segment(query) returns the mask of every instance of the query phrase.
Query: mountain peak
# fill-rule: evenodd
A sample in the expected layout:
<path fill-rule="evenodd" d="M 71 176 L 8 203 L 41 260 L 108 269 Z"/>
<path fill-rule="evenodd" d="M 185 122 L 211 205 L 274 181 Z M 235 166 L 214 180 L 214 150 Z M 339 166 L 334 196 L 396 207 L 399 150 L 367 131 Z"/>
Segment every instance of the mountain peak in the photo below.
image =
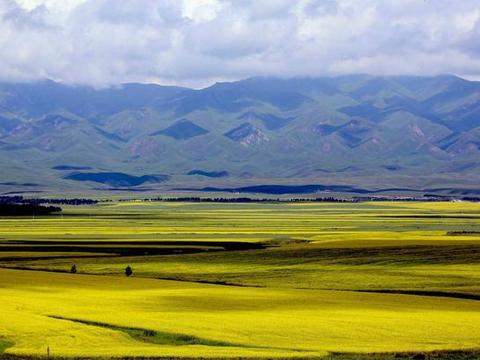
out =
<path fill-rule="evenodd" d="M 340 176 L 355 181 L 364 181 L 372 174 L 380 174 L 389 185 L 415 183 L 414 175 L 420 170 L 425 174 L 443 174 L 435 178 L 467 183 L 475 178 L 480 148 L 480 84 L 451 75 L 441 75 L 433 77 L 403 76 L 376 76 L 360 74 L 348 76 L 286 79 L 267 77 L 256 77 L 233 82 L 222 82 L 200 90 L 132 83 L 109 89 L 98 89 L 82 86 L 68 86 L 50 81 L 16 84 L 0 83 L 0 163 L 4 169 L 5 183 L 28 183 L 26 175 L 35 177 L 45 188 L 54 178 L 62 187 L 88 186 L 89 182 L 72 184 L 72 180 L 62 178 L 53 167 L 63 163 L 91 168 L 92 172 L 162 174 L 172 176 L 161 186 L 174 185 L 176 181 L 201 181 L 201 176 L 180 177 L 195 169 L 221 169 L 229 174 L 229 181 L 247 181 L 241 174 L 249 173 L 249 183 L 262 179 L 287 179 L 302 182 L 324 176 Z M 219 182 L 222 177 L 204 177 Z M 462 168 L 462 162 L 474 165 Z"/>

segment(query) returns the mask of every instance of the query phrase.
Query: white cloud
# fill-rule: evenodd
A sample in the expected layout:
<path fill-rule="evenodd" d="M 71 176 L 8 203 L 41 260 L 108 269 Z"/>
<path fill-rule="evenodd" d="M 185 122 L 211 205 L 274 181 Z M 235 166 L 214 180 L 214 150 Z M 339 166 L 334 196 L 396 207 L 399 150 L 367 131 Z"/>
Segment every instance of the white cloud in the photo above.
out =
<path fill-rule="evenodd" d="M 216 80 L 229 80 L 257 75 L 296 76 L 311 76 L 361 72 L 377 74 L 420 74 L 452 73 L 480 78 L 480 2 L 474 0 L 181 0 L 1 0 L 0 8 L 0 80 L 21 81 L 46 77 L 66 82 L 103 86 L 130 81 L 154 81 L 172 84 L 202 86 Z"/>
<path fill-rule="evenodd" d="M 189 18 L 195 22 L 204 22 L 213 21 L 217 16 L 221 8 L 221 3 L 215 0 L 184 0 L 183 2 L 182 15 Z"/>

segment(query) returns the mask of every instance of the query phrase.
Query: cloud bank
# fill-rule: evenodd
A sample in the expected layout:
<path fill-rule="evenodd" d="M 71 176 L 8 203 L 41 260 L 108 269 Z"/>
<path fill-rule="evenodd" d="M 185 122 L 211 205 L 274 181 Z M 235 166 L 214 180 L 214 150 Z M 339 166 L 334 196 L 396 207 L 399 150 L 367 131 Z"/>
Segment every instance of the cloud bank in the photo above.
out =
<path fill-rule="evenodd" d="M 472 78 L 480 78 L 480 1 L 474 0 L 197 0 L 0 0 L 0 81 L 23 81 L 48 78 L 68 83 L 107 86 L 131 81 L 200 86 L 223 80 L 232 80 L 251 76 L 268 75 L 287 77 L 333 75 L 354 73 L 427 75 L 449 73 Z"/>

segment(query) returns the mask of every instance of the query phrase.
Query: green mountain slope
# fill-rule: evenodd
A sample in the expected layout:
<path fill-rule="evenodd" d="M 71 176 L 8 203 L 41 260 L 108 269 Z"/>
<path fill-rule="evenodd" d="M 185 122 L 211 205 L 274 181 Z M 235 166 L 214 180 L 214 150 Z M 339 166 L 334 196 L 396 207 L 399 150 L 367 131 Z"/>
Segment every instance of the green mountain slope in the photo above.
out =
<path fill-rule="evenodd" d="M 452 76 L 422 77 L 378 77 L 366 75 L 354 75 L 332 78 L 300 79 L 254 78 L 228 83 L 219 83 L 200 90 L 153 85 L 131 84 L 109 89 L 67 86 L 50 81 L 20 84 L 0 83 L 0 164 L 4 170 L 0 177 L 0 192 L 25 191 L 97 191 L 124 187 L 117 184 L 132 184 L 129 189 L 156 191 L 217 185 L 233 187 L 262 184 L 344 184 L 373 188 L 398 187 L 421 188 L 441 187 L 476 188 L 480 175 L 480 84 Z M 88 172 L 140 177 L 166 175 L 160 182 L 123 182 L 90 176 Z M 192 170 L 203 172 L 227 172 L 229 177 L 188 176 Z"/>

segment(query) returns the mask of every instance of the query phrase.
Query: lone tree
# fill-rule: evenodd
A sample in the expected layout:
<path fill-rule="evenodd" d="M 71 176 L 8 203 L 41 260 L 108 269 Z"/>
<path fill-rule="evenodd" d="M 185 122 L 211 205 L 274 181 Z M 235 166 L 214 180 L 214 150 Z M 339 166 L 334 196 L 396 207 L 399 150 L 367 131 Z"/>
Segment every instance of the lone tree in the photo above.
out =
<path fill-rule="evenodd" d="M 70 272 L 73 274 L 77 273 L 77 268 L 75 264 L 71 267 Z"/>
<path fill-rule="evenodd" d="M 128 277 L 132 275 L 133 273 L 133 272 L 132 268 L 128 265 L 125 269 L 125 275 Z"/>

